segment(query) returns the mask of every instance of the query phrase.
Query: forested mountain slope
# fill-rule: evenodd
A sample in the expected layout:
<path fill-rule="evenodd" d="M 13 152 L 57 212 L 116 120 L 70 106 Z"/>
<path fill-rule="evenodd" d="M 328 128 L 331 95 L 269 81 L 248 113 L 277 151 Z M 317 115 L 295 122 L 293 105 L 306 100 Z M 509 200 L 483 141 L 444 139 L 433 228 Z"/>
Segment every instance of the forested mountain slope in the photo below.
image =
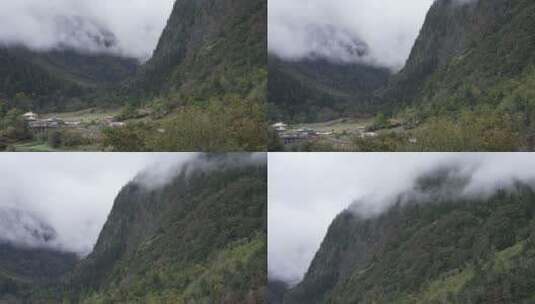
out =
<path fill-rule="evenodd" d="M 397 204 L 378 216 L 363 216 L 357 204 L 340 214 L 333 222 L 303 281 L 285 295 L 284 303 L 506 303 L 532 303 L 535 298 L 533 272 L 535 268 L 535 193 L 532 187 L 516 182 L 490 195 L 464 197 L 458 196 L 469 182 L 469 177 L 461 175 L 457 169 L 440 169 L 420 177 L 414 187 L 400 196 Z"/>
<path fill-rule="evenodd" d="M 404 69 L 392 78 L 384 95 L 389 103 L 395 107 L 412 103 L 423 104 L 431 104 L 443 110 L 456 111 L 463 109 L 473 109 L 483 104 L 498 106 L 504 110 L 516 110 L 523 107 L 529 107 L 528 92 L 526 86 L 533 82 L 535 65 L 535 2 L 527 0 L 498 0 L 488 1 L 474 0 L 470 1 L 440 0 L 434 3 L 428 14 L 425 22 Z"/>
<path fill-rule="evenodd" d="M 265 86 L 267 14 L 267 2 L 260 0 L 225 0 L 221 1 L 211 0 L 192 1 L 188 0 L 177 0 L 152 58 L 143 66 L 130 87 L 141 95 L 175 93 L 198 98 L 220 97 L 225 94 L 237 94 L 244 97 Z"/>
<path fill-rule="evenodd" d="M 325 59 L 318 58 L 295 61 L 282 60 L 275 55 L 270 55 L 268 61 L 269 78 L 268 89 L 268 98 L 270 105 L 269 120 L 319 121 L 323 121 L 354 113 L 370 111 L 376 99 L 373 92 L 385 84 L 390 74 L 388 70 L 364 64 L 350 63 L 333 63 Z"/>
<path fill-rule="evenodd" d="M 135 73 L 138 63 L 135 59 L 130 59 L 112 55 L 102 54 L 86 54 L 70 49 L 43 51 L 32 51 L 24 47 L 16 46 L 0 47 L 0 95 L 12 102 L 14 107 L 39 110 L 59 109 L 69 107 L 68 103 L 75 97 L 81 97 L 97 89 L 110 87 L 117 84 Z M 20 104 L 19 100 L 22 92 L 27 98 L 29 104 Z"/>
<path fill-rule="evenodd" d="M 267 80 L 267 45 L 267 1 L 261 0 L 177 0 L 152 58 L 140 68 L 137 74 L 113 94 L 125 99 L 130 106 L 147 108 L 157 120 L 130 124 L 119 130 L 112 130 L 105 135 L 105 146 L 116 151 L 199 151 L 207 152 L 250 151 L 262 151 L 266 149 L 265 107 Z"/>
<path fill-rule="evenodd" d="M 33 247 L 0 243 L 0 302 L 15 303 L 190 303 L 264 303 L 265 289 L 267 282 L 267 188 L 266 160 L 256 156 L 232 154 L 201 155 L 170 174 L 157 175 L 150 169 L 140 174 L 122 189 L 116 198 L 111 212 L 90 255 L 79 261 L 75 255 L 52 250 L 55 232 L 39 221 L 27 216 L 17 222 L 33 236 Z M 20 239 L 10 222 L 0 227 Z M 21 218 L 18 213 L 10 218 Z"/>
<path fill-rule="evenodd" d="M 0 228 L 2 232 L 0 239 L 0 303 L 17 303 L 26 297 L 33 288 L 48 286 L 52 282 L 57 280 L 63 275 L 73 269 L 78 260 L 77 256 L 73 253 L 64 252 L 53 248 L 57 235 L 54 229 L 33 214 L 16 209 L 1 207 L 0 212 Z"/>
<path fill-rule="evenodd" d="M 242 163 L 246 157 L 223 156 L 191 163 L 161 188 L 145 184 L 151 181 L 142 176 L 123 188 L 115 200 L 114 206 L 92 253 L 78 265 L 73 273 L 65 281 L 65 290 L 72 302 L 99 303 L 104 300 L 119 303 L 262 303 L 266 281 L 266 162 Z"/>

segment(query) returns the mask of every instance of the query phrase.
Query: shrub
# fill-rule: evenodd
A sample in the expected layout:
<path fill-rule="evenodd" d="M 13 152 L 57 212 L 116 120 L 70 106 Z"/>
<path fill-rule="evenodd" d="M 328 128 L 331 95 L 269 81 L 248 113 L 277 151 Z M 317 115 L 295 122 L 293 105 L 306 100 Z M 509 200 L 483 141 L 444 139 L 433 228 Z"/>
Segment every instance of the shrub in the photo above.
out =
<path fill-rule="evenodd" d="M 62 144 L 62 133 L 59 131 L 53 131 L 49 133 L 48 138 L 48 144 L 53 148 L 59 148 Z"/>
<path fill-rule="evenodd" d="M 511 123 L 511 119 L 507 115 L 489 111 L 485 112 L 466 112 L 461 113 L 456 120 L 445 117 L 439 117 L 431 119 L 420 128 L 413 133 L 418 141 L 414 148 L 418 151 L 449 151 L 453 152 L 462 151 L 513 151 L 517 150 L 521 143 L 520 137 Z"/>

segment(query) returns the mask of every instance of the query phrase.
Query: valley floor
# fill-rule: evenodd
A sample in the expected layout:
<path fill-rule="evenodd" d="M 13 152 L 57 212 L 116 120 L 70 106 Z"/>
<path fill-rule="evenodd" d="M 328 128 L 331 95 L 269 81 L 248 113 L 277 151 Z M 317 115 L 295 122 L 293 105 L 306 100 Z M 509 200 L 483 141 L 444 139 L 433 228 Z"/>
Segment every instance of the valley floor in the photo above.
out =
<path fill-rule="evenodd" d="M 288 151 L 310 150 L 317 151 L 359 151 L 358 143 L 377 140 L 376 138 L 393 134 L 403 135 L 408 131 L 398 123 L 393 123 L 387 127 L 375 128 L 373 118 L 363 118 L 347 117 L 324 122 L 318 122 L 289 125 L 284 129 L 277 132 L 284 149 Z M 407 144 L 411 140 L 407 138 Z"/>
<path fill-rule="evenodd" d="M 270 144 L 270 151 L 282 150 L 286 151 L 357 152 L 469 152 L 477 151 L 492 152 L 529 151 L 535 150 L 535 129 L 522 124 L 523 120 L 517 116 L 491 111 L 475 110 L 473 111 L 462 111 L 458 113 L 429 116 L 424 119 L 419 119 L 402 113 L 390 119 L 379 113 L 375 118 L 345 118 L 319 123 L 294 124 L 277 123 L 270 127 L 275 130 L 277 142 Z"/>
<path fill-rule="evenodd" d="M 51 127 L 37 126 L 32 127 L 32 122 L 27 122 L 32 138 L 29 140 L 21 140 L 13 143 L 8 146 L 7 150 L 14 152 L 57 152 L 66 151 L 95 152 L 105 149 L 102 144 L 103 130 L 106 129 L 123 128 L 128 123 L 134 123 L 142 121 L 148 121 L 149 112 L 145 111 L 138 111 L 141 113 L 137 117 L 128 119 L 118 119 L 122 113 L 122 109 L 89 108 L 83 110 L 67 112 L 61 112 L 39 113 L 36 123 L 45 123 L 47 121 L 58 121 L 60 125 Z"/>

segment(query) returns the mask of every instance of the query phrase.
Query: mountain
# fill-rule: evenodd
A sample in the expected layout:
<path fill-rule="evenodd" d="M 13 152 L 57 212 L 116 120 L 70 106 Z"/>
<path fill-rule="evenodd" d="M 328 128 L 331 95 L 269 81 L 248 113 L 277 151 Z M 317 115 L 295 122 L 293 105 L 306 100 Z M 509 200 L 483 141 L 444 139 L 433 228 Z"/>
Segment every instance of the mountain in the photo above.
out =
<path fill-rule="evenodd" d="M 22 105 L 28 108 L 51 110 L 67 107 L 72 98 L 89 94 L 96 89 L 109 87 L 123 80 L 136 72 L 138 64 L 135 59 L 122 58 L 116 55 L 83 53 L 71 48 L 60 48 L 56 50 L 44 51 L 33 51 L 21 46 L 0 47 L 0 95 L 20 106 L 16 95 L 22 93 L 30 99 L 32 104 Z"/>
<path fill-rule="evenodd" d="M 283 302 L 284 295 L 288 288 L 288 285 L 284 282 L 279 280 L 269 279 L 266 290 L 266 302 L 270 304 L 282 304 Z"/>
<path fill-rule="evenodd" d="M 10 212 L 9 221 L 1 221 L 0 228 L 10 229 L 2 232 L 14 235 L 15 240 L 24 239 L 15 231 L 26 231 L 34 246 L 0 242 L 0 303 L 202 303 L 263 303 L 267 277 L 267 161 L 248 154 L 219 154 L 215 155 L 202 155 L 184 165 L 168 172 L 155 173 L 154 168 L 141 173 L 120 191 L 92 252 L 80 261 L 73 255 L 52 250 L 56 232 L 32 216 Z M 15 217 L 21 224 L 16 227 L 4 222 L 12 222 Z M 36 246 L 41 240 L 47 247 Z M 8 219 L 0 212 L 0 220 Z"/>
<path fill-rule="evenodd" d="M 262 89 L 265 84 L 267 21 L 267 2 L 262 0 L 177 0 L 170 17 L 152 57 L 140 70 L 137 76 L 129 86 L 129 90 L 133 90 L 142 96 L 176 93 L 191 97 L 206 98 L 228 94 L 235 94 L 244 97 L 254 93 L 265 99 L 264 92 L 254 92 Z"/>
<path fill-rule="evenodd" d="M 477 108 L 482 105 L 489 105 L 504 111 L 530 109 L 529 100 L 529 89 L 535 78 L 535 46 L 533 42 L 535 31 L 535 2 L 527 0 L 462 1 L 456 0 L 438 0 L 432 6 L 406 64 L 402 71 L 393 77 L 383 94 L 388 103 L 395 108 L 408 104 L 429 105 L 447 111 Z"/>
<path fill-rule="evenodd" d="M 152 58 L 139 69 L 138 73 L 109 95 L 127 102 L 128 106 L 150 108 L 153 119 L 133 122 L 120 129 L 104 130 L 103 146 L 115 151 L 202 151 L 206 152 L 251 151 L 266 151 L 266 129 L 265 109 L 267 78 L 266 64 L 267 58 L 267 2 L 263 0 L 177 0 Z"/>
<path fill-rule="evenodd" d="M 386 69 L 360 63 L 334 62 L 318 57 L 293 61 L 281 59 L 275 55 L 270 55 L 268 61 L 269 78 L 268 87 L 268 99 L 272 108 L 268 118 L 274 120 L 323 121 L 335 118 L 350 113 L 360 113 L 368 111 L 373 104 L 376 98 L 373 93 L 377 89 L 386 84 L 390 72 Z M 366 48 L 360 52 L 366 52 Z"/>
<path fill-rule="evenodd" d="M 141 175 L 122 189 L 116 199 L 111 212 L 92 253 L 78 264 L 73 272 L 65 279 L 64 286 L 56 294 L 65 290 L 73 303 L 98 303 L 102 302 L 123 303 L 263 303 L 263 291 L 266 284 L 266 166 L 265 161 L 253 162 L 246 155 L 224 155 L 197 159 L 181 170 L 165 185 L 149 185 L 153 180 L 150 175 L 146 176 Z"/>
<path fill-rule="evenodd" d="M 25 296 L 31 288 L 38 286 L 47 286 L 50 281 L 58 280 L 62 275 L 73 269 L 79 258 L 74 254 L 54 249 L 53 243 L 57 237 L 55 230 L 36 216 L 30 213 L 21 210 L 10 208 L 0 208 L 0 230 L 2 234 L 0 238 L 0 303 L 18 303 L 17 299 Z"/>
<path fill-rule="evenodd" d="M 284 295 L 284 303 L 508 303 L 531 303 L 535 297 L 534 289 L 535 283 L 531 274 L 535 271 L 535 193 L 532 186 L 515 181 L 492 194 L 464 197 L 458 195 L 470 183 L 470 176 L 462 175 L 460 168 L 444 168 L 427 173 L 418 179 L 413 188 L 400 195 L 395 205 L 379 215 L 371 216 L 359 213 L 359 203 L 339 215 L 333 222 L 303 281 Z"/>

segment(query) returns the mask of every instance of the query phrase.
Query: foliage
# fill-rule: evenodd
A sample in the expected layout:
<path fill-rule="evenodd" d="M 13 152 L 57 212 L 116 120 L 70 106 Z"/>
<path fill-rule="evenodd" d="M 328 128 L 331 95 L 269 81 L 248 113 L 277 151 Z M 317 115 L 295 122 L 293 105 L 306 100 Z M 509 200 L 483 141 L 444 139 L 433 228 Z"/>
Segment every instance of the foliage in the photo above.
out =
<path fill-rule="evenodd" d="M 407 148 L 408 144 L 408 140 L 407 136 L 397 134 L 393 132 L 390 132 L 385 134 L 381 134 L 376 137 L 369 137 L 363 138 L 359 136 L 354 138 L 352 142 L 352 151 L 361 152 L 393 152 L 402 151 Z"/>
<path fill-rule="evenodd" d="M 69 298 L 74 301 L 78 300 L 82 303 L 245 303 L 263 303 L 263 287 L 266 283 L 266 167 L 262 165 L 250 165 L 238 166 L 226 164 L 226 156 L 217 156 L 223 158 L 212 163 L 219 168 L 206 170 L 193 168 L 185 169 L 169 184 L 160 189 L 150 190 L 135 182 L 126 186 L 117 197 L 114 207 L 92 254 L 80 264 L 70 279 L 72 292 Z"/>
<path fill-rule="evenodd" d="M 535 61 L 535 49 L 530 41 L 533 35 L 535 4 L 530 0 L 498 0 L 460 5 L 450 1 L 436 1 L 429 12 L 427 18 L 404 69 L 392 78 L 387 88 L 381 93 L 383 97 L 381 108 L 386 112 L 397 112 L 405 121 L 405 126 L 411 129 L 418 126 L 425 131 L 416 132 L 425 138 L 417 145 L 419 151 L 511 151 L 533 149 L 533 106 L 532 102 Z M 441 128 L 445 129 L 449 136 L 438 136 Z M 467 112 L 474 112 L 470 122 L 465 116 Z M 476 113 L 483 117 L 476 118 Z"/>
<path fill-rule="evenodd" d="M 476 112 L 462 112 L 457 119 L 446 117 L 438 117 L 430 119 L 416 130 L 412 132 L 418 142 L 410 148 L 415 151 L 448 151 L 452 152 L 463 151 L 516 151 L 521 144 L 521 139 L 513 123 L 512 125 L 510 116 L 499 113 L 488 111 L 487 112 L 480 111 Z"/>
<path fill-rule="evenodd" d="M 0 137 L 3 138 L 6 143 L 11 143 L 16 141 L 27 140 L 31 139 L 32 135 L 28 127 L 26 122 L 22 116 L 24 112 L 15 108 L 11 108 L 0 120 Z"/>
<path fill-rule="evenodd" d="M 304 60 L 297 62 L 283 60 L 271 54 L 268 59 L 269 80 L 268 89 L 268 97 L 269 105 L 267 113 L 268 121 L 288 121 L 297 123 L 332 120 L 341 116 L 370 111 L 374 100 L 373 91 L 386 84 L 389 73 L 386 69 L 360 64 L 345 64 L 331 63 L 325 60 Z"/>
<path fill-rule="evenodd" d="M 61 132 L 57 131 L 53 131 L 48 134 L 48 144 L 53 148 L 59 148 L 62 144 L 62 136 Z"/>
<path fill-rule="evenodd" d="M 273 152 L 280 152 L 284 151 L 284 145 L 277 131 L 270 127 L 269 129 L 268 127 L 267 143 L 267 147 L 268 151 Z"/>
<path fill-rule="evenodd" d="M 104 54 L 96 55 L 79 54 L 70 50 L 57 50 L 37 53 L 23 48 L 0 47 L 0 95 L 8 99 L 7 106 L 0 104 L 0 118 L 11 108 L 38 112 L 77 109 L 91 106 L 108 107 L 125 106 L 118 118 L 123 121 L 141 118 L 140 108 L 151 109 L 151 119 L 161 121 L 130 125 L 123 129 L 104 129 L 102 148 L 120 151 L 151 151 L 158 150 L 181 151 L 222 151 L 265 150 L 264 105 L 267 87 L 266 54 L 267 50 L 266 1 L 258 0 L 240 0 L 236 1 L 177 1 L 152 58 L 138 69 L 135 61 Z"/>
<path fill-rule="evenodd" d="M 49 304 L 62 303 L 244 303 L 258 304 L 264 303 L 264 290 L 267 274 L 267 176 L 265 163 L 240 163 L 249 156 L 217 154 L 203 156 L 188 163 L 164 184 L 150 184 L 154 180 L 142 173 L 123 188 L 116 198 L 113 207 L 91 254 L 74 265 L 75 259 L 74 255 L 52 252 L 48 250 L 23 250 L 19 248 L 8 251 L 0 245 L 0 302 Z M 4 276 L 4 272 L 14 274 L 10 276 Z M 206 162 L 203 167 L 199 162 Z"/>
<path fill-rule="evenodd" d="M 425 201 L 411 200 L 403 204 L 399 203 L 378 216 L 366 217 L 358 215 L 358 205 L 338 216 L 332 224 L 303 282 L 285 296 L 285 303 L 479 303 L 530 303 L 534 297 L 533 288 L 535 282 L 531 274 L 535 266 L 533 243 L 535 220 L 535 193 L 529 185 L 518 183 L 498 191 L 489 197 L 485 195 L 462 199 L 453 197 L 431 198 Z M 438 183 L 439 188 L 447 185 Z"/>
<path fill-rule="evenodd" d="M 265 70 L 267 46 L 265 38 L 267 34 L 266 21 L 266 2 L 259 0 L 241 0 L 233 2 L 225 1 L 213 3 L 207 1 L 200 3 L 185 1 L 176 2 L 171 16 L 153 56 L 141 69 L 136 78 L 129 84 L 127 93 L 143 97 L 179 92 L 186 95 L 194 96 L 199 100 L 205 100 L 226 94 L 236 94 L 244 98 L 253 94 L 266 84 L 267 74 Z M 262 99 L 265 100 L 265 92 L 262 92 Z"/>
<path fill-rule="evenodd" d="M 130 103 L 129 103 L 125 106 L 124 106 L 120 114 L 116 117 L 118 121 L 123 121 L 131 119 L 135 119 L 140 117 L 140 115 L 137 108 L 136 108 L 134 104 Z"/>
<path fill-rule="evenodd" d="M 160 124 L 141 123 L 137 124 L 128 124 L 125 128 L 108 129 L 104 130 L 103 146 L 118 151 L 204 151 L 261 151 L 266 149 L 266 143 L 264 109 L 261 103 L 245 101 L 231 96 L 227 101 L 214 100 L 205 105 L 192 105 L 179 108 L 175 114 L 170 116 Z"/>
<path fill-rule="evenodd" d="M 81 132 L 77 130 L 69 129 L 62 129 L 58 130 L 54 130 L 50 131 L 46 134 L 47 138 L 46 143 L 47 141 L 48 145 L 54 149 L 63 148 L 67 148 L 67 149 L 75 147 L 78 148 L 84 145 L 88 145 L 92 143 L 92 140 L 88 138 Z"/>
<path fill-rule="evenodd" d="M 104 148 L 111 147 L 115 151 L 127 151 L 132 152 L 149 150 L 145 143 L 147 132 L 153 130 L 153 128 L 148 127 L 146 123 L 137 123 L 133 124 L 129 124 L 125 127 L 119 128 L 113 128 L 109 127 L 102 130 L 103 139 L 101 144 Z"/>
<path fill-rule="evenodd" d="M 22 47 L 0 47 L 0 92 L 7 97 L 14 100 L 14 106 L 24 110 L 61 110 L 73 106 L 87 106 L 93 99 L 87 96 L 105 87 L 122 80 L 136 71 L 137 63 L 132 59 L 126 59 L 115 56 L 103 54 L 95 55 L 82 54 L 71 50 L 54 50 L 46 52 L 34 52 Z M 84 97 L 85 101 L 80 103 L 78 97 Z M 22 91 L 26 98 L 20 99 Z"/>
<path fill-rule="evenodd" d="M 391 125 L 389 121 L 389 120 L 384 113 L 380 112 L 376 115 L 376 116 L 371 126 L 367 128 L 369 132 L 370 131 L 375 131 L 377 130 L 389 128 Z"/>

